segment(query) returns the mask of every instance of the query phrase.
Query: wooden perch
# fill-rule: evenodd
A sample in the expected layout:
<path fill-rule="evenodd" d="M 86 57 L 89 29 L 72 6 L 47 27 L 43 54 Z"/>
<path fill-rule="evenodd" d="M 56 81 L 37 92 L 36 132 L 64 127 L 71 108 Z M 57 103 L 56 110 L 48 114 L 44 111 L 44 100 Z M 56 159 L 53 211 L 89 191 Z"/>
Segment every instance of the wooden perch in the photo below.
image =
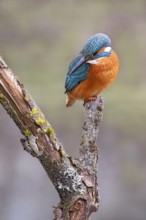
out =
<path fill-rule="evenodd" d="M 60 142 L 57 139 L 55 132 L 52 127 L 24 87 L 16 76 L 12 72 L 2 58 L 0 56 L 0 102 L 19 128 L 24 137 L 21 142 L 25 150 L 38 159 L 46 171 L 48 176 L 54 185 L 60 196 L 60 204 L 54 209 L 55 220 L 88 220 L 92 212 L 98 211 L 99 203 L 99 192 L 97 180 L 98 149 L 96 144 L 96 140 L 98 133 L 100 123 L 102 119 L 103 101 L 100 96 L 96 101 L 92 101 L 85 103 L 85 108 L 83 130 L 79 151 L 79 155 L 78 159 L 74 159 L 70 156 L 68 156 Z"/>

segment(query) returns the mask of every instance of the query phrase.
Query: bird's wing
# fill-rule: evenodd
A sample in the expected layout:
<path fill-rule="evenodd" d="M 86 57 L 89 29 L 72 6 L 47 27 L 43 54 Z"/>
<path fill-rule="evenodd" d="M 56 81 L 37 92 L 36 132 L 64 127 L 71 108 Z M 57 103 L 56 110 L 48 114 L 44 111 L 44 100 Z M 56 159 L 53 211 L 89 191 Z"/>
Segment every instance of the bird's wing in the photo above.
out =
<path fill-rule="evenodd" d="M 76 87 L 79 83 L 87 78 L 87 74 L 89 69 L 89 64 L 85 63 L 83 63 L 80 67 L 70 74 L 71 71 L 76 65 L 80 60 L 82 57 L 82 55 L 78 55 L 71 63 L 69 67 L 68 72 L 66 77 L 65 86 L 65 93 L 71 90 Z"/>

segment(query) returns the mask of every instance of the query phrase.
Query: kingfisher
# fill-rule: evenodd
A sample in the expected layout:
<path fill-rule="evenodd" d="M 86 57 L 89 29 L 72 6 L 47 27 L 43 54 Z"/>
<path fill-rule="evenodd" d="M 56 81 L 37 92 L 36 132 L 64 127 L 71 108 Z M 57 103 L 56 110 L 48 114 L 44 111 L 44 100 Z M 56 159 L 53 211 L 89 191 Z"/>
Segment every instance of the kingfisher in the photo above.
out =
<path fill-rule="evenodd" d="M 91 100 L 95 100 L 99 94 L 109 86 L 113 82 L 117 75 L 119 66 L 119 60 L 117 54 L 112 50 L 111 45 L 111 40 L 107 35 L 102 33 L 98 33 L 89 38 L 84 45 L 81 51 L 71 63 L 69 66 L 68 71 L 66 77 L 65 85 L 66 101 L 66 106 L 68 107 L 74 104 L 76 100 L 84 100 L 84 102 Z"/>

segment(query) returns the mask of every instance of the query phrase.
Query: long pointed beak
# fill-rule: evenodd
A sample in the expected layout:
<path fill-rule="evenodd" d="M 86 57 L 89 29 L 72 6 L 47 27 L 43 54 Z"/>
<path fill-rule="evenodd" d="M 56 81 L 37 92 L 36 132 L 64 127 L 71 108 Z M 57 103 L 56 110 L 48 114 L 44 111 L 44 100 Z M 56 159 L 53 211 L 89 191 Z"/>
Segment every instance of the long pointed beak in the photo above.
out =
<path fill-rule="evenodd" d="M 69 72 L 69 76 L 71 74 L 76 70 L 84 63 L 88 60 L 87 59 L 83 57 L 82 57 L 72 70 Z"/>

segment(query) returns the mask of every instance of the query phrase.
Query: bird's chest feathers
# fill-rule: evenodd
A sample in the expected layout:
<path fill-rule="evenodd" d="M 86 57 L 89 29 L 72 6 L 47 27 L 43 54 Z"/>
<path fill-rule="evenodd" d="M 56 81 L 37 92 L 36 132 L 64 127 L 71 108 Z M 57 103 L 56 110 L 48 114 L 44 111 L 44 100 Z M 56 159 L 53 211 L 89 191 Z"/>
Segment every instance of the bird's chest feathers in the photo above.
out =
<path fill-rule="evenodd" d="M 99 82 L 103 84 L 109 83 L 112 82 L 115 77 L 115 76 L 117 73 L 118 68 L 118 64 L 114 58 L 115 57 L 105 57 L 93 61 L 93 63 L 90 63 L 90 69 L 88 75 L 89 80 L 90 80 L 94 83 Z"/>

